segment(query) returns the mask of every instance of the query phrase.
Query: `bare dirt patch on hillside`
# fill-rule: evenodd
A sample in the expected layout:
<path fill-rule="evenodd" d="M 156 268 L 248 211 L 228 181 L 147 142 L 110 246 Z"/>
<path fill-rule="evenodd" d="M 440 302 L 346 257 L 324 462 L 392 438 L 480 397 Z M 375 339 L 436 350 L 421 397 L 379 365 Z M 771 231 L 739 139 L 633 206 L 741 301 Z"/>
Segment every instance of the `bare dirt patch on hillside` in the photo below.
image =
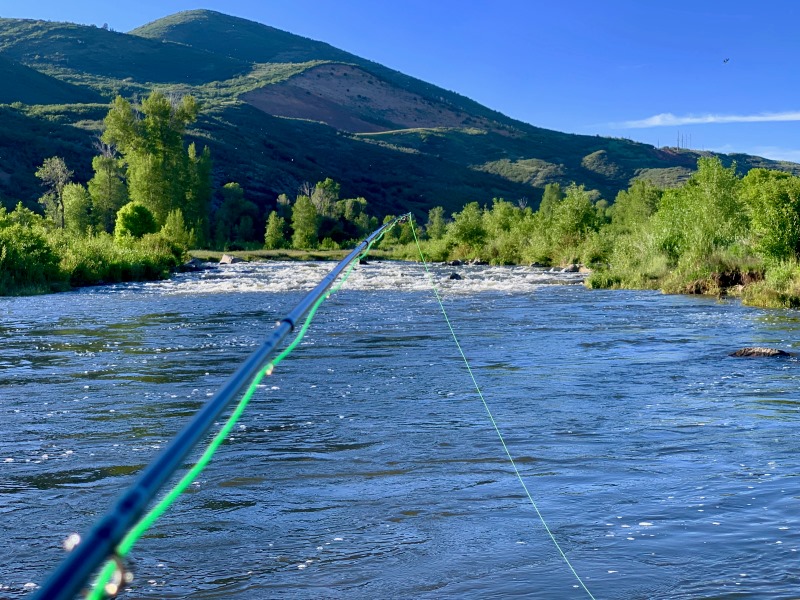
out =
<path fill-rule="evenodd" d="M 443 98 L 431 99 L 386 82 L 357 67 L 341 64 L 325 64 L 310 69 L 285 81 L 243 94 L 242 99 L 258 109 L 276 116 L 307 119 L 326 123 L 336 128 L 355 133 L 371 133 L 398 129 L 447 127 L 451 128 L 470 127 L 485 129 L 495 129 L 497 125 L 483 118 L 474 117 L 449 105 Z"/>

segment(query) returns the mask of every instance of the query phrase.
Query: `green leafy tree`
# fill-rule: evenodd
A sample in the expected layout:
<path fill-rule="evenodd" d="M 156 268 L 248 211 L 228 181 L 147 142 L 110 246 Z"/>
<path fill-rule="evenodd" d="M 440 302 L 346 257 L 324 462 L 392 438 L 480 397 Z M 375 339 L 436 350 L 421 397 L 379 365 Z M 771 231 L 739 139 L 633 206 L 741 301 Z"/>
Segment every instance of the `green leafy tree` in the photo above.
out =
<path fill-rule="evenodd" d="M 63 229 L 65 225 L 63 192 L 65 187 L 70 181 L 74 172 L 68 169 L 64 160 L 60 157 L 52 157 L 44 160 L 42 166 L 38 168 L 35 174 L 42 182 L 46 189 L 46 193 L 38 200 L 44 207 L 46 216 L 58 227 Z"/>
<path fill-rule="evenodd" d="M 468 251 L 475 252 L 479 251 L 487 237 L 487 232 L 483 223 L 483 212 L 477 202 L 473 202 L 465 205 L 461 212 L 453 214 L 453 220 L 448 227 L 448 236 L 454 243 L 466 246 Z"/>
<path fill-rule="evenodd" d="M 163 223 L 169 211 L 182 205 L 191 184 L 188 165 L 189 157 L 183 147 L 183 135 L 187 126 L 195 120 L 199 111 L 199 106 L 192 96 L 185 96 L 179 101 L 173 102 L 162 93 L 154 91 L 141 104 L 141 117 L 127 100 L 117 96 L 105 120 L 105 130 L 102 137 L 103 142 L 112 145 L 120 151 L 127 167 L 127 176 L 130 198 L 148 208 L 159 223 Z"/>
<path fill-rule="evenodd" d="M 317 211 L 317 214 L 322 217 L 335 217 L 335 205 L 340 196 L 341 186 L 330 178 L 326 178 L 325 180 L 316 184 L 311 195 L 311 200 Z"/>
<path fill-rule="evenodd" d="M 284 218 L 278 215 L 277 211 L 271 211 L 267 220 L 265 233 L 264 248 L 270 250 L 283 248 L 286 246 L 285 231 L 286 222 Z"/>
<path fill-rule="evenodd" d="M 292 227 L 293 231 L 292 240 L 292 247 L 299 249 L 306 249 L 313 248 L 317 245 L 318 239 L 318 216 L 316 208 L 309 197 L 301 194 L 296 200 L 292 212 Z"/>
<path fill-rule="evenodd" d="M 552 231 L 552 239 L 557 247 L 575 246 L 580 243 L 589 231 L 594 229 L 596 213 L 589 194 L 582 185 L 578 186 L 571 184 L 567 189 L 564 197 L 553 210 L 551 221 Z"/>
<path fill-rule="evenodd" d="M 257 206 L 244 198 L 244 191 L 238 183 L 231 182 L 224 185 L 221 191 L 223 197 L 223 201 L 215 216 L 215 243 L 218 248 L 225 248 L 231 242 L 243 243 L 253 241 L 256 236 L 254 224 L 258 219 L 259 212 Z"/>
<path fill-rule="evenodd" d="M 92 163 L 94 175 L 87 185 L 97 226 L 108 232 L 113 232 L 116 215 L 120 208 L 128 202 L 127 188 L 123 180 L 123 170 L 119 160 L 110 155 L 101 155 L 93 158 Z"/>
<path fill-rule="evenodd" d="M 538 209 L 538 212 L 542 219 L 546 221 L 551 218 L 552 214 L 556 207 L 564 199 L 564 194 L 559 183 L 550 183 L 545 186 L 544 193 Z"/>
<path fill-rule="evenodd" d="M 146 234 L 158 232 L 159 227 L 151 211 L 144 205 L 134 201 L 123 206 L 117 214 L 114 237 L 118 239 L 123 239 L 127 237 L 140 238 Z"/>
<path fill-rule="evenodd" d="M 202 153 L 197 154 L 195 144 L 191 143 L 188 148 L 188 174 L 189 184 L 186 192 L 185 213 L 186 220 L 195 231 L 201 245 L 206 244 L 210 236 L 209 216 L 213 188 L 212 183 L 211 157 L 209 148 L 205 146 Z"/>
<path fill-rule="evenodd" d="M 623 190 L 619 192 L 611 209 L 612 221 L 617 232 L 627 232 L 646 224 L 657 210 L 663 192 L 650 182 L 643 180 L 636 180 L 629 186 L 628 190 Z"/>
<path fill-rule="evenodd" d="M 698 161 L 698 169 L 682 188 L 666 191 L 662 197 L 658 211 L 653 218 L 653 229 L 659 244 L 672 260 L 676 261 L 684 257 L 690 262 L 711 255 L 715 250 L 730 246 L 743 237 L 747 226 L 747 215 L 738 193 L 739 182 L 734 165 L 726 169 L 718 158 L 701 157 Z"/>
<path fill-rule="evenodd" d="M 6 213 L 5 208 L 0 207 L 0 222 L 0 228 L 6 222 L 6 224 L 18 224 L 22 226 L 30 228 L 37 227 L 44 228 L 44 221 L 42 216 L 23 206 L 22 202 L 18 202 L 14 210 L 10 213 Z"/>
<path fill-rule="evenodd" d="M 73 234 L 80 235 L 85 235 L 93 229 L 94 223 L 92 212 L 92 205 L 89 193 L 83 185 L 76 183 L 68 183 L 63 190 L 63 197 L 65 229 Z"/>
<path fill-rule="evenodd" d="M 741 196 L 748 210 L 750 221 L 750 231 L 757 250 L 766 257 L 772 260 L 783 261 L 797 258 L 800 251 L 800 179 L 785 172 L 762 169 L 752 169 L 741 181 Z"/>
<path fill-rule="evenodd" d="M 440 206 L 436 206 L 429 210 L 427 223 L 425 229 L 428 238 L 432 240 L 437 240 L 443 238 L 446 232 L 446 223 L 444 215 L 444 208 Z"/>
<path fill-rule="evenodd" d="M 184 219 L 181 209 L 174 209 L 169 213 L 165 222 L 160 231 L 161 236 L 169 242 L 175 245 L 183 252 L 196 246 L 196 240 L 195 231 L 187 226 Z"/>

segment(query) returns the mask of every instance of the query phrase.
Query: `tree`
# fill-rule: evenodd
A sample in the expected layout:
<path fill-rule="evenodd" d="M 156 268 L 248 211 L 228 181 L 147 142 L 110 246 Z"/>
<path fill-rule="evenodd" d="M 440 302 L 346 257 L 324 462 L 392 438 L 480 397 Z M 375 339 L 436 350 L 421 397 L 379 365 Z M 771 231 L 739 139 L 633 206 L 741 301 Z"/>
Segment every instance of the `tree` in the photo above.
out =
<path fill-rule="evenodd" d="M 176 245 L 184 251 L 188 250 L 196 245 L 196 240 L 195 231 L 186 226 L 181 209 L 175 209 L 169 213 L 160 233 L 162 237 L 172 244 Z"/>
<path fill-rule="evenodd" d="M 300 195 L 296 200 L 292 212 L 292 227 L 293 231 L 292 240 L 292 247 L 299 249 L 307 249 L 315 247 L 318 241 L 318 216 L 316 208 L 308 196 Z"/>
<path fill-rule="evenodd" d="M 159 228 L 153 215 L 147 207 L 137 202 L 130 202 L 121 208 L 117 215 L 114 235 L 118 240 L 127 237 L 139 238 L 146 234 L 158 232 Z"/>
<path fill-rule="evenodd" d="M 35 174 L 37 178 L 41 179 L 47 190 L 45 194 L 38 202 L 44 206 L 46 216 L 58 226 L 63 229 L 65 225 L 64 214 L 63 192 L 73 175 L 73 171 L 68 169 L 64 160 L 59 157 L 52 157 L 44 160 L 42 166 L 38 168 Z"/>
<path fill-rule="evenodd" d="M 770 259 L 779 261 L 797 258 L 800 251 L 800 179 L 785 172 L 762 169 L 752 169 L 741 181 L 741 196 L 747 207 L 750 219 L 750 230 L 756 247 L 761 254 Z"/>
<path fill-rule="evenodd" d="M 746 211 L 739 197 L 739 180 L 735 171 L 735 164 L 726 169 L 718 158 L 701 157 L 698 161 L 698 169 L 681 188 L 665 191 L 659 204 L 659 209 L 652 219 L 657 242 L 664 252 L 675 262 L 685 256 L 687 260 L 710 256 L 716 249 L 730 246 L 745 234 L 747 222 Z"/>
<path fill-rule="evenodd" d="M 551 217 L 555 207 L 564 199 L 564 194 L 559 183 L 550 183 L 545 186 L 545 188 L 542 199 L 539 206 L 538 212 L 546 222 Z"/>
<path fill-rule="evenodd" d="M 425 229 L 428 238 L 433 240 L 440 239 L 445 235 L 446 229 L 446 224 L 444 216 L 444 208 L 440 206 L 437 206 L 430 209 L 428 215 L 428 220 Z"/>
<path fill-rule="evenodd" d="M 316 184 L 311 195 L 311 200 L 319 216 L 326 217 L 335 217 L 334 206 L 339 197 L 341 186 L 330 178 L 326 178 L 325 180 Z"/>
<path fill-rule="evenodd" d="M 215 243 L 218 248 L 225 248 L 228 243 L 234 241 L 241 243 L 254 240 L 256 236 L 254 224 L 258 219 L 259 213 L 257 206 L 244 198 L 244 191 L 238 183 L 231 182 L 224 185 L 221 191 L 223 197 L 223 201 L 215 216 Z"/>
<path fill-rule="evenodd" d="M 198 236 L 198 240 L 201 245 L 206 243 L 210 236 L 209 221 L 208 217 L 210 210 L 212 194 L 212 176 L 210 151 L 208 147 L 204 147 L 203 152 L 198 156 L 194 142 L 188 146 L 188 188 L 186 192 L 185 213 L 186 219 Z"/>
<path fill-rule="evenodd" d="M 123 180 L 122 167 L 119 161 L 110 154 L 93 157 L 92 164 L 94 175 L 87 185 L 97 226 L 102 230 L 113 232 L 116 215 L 120 208 L 128 202 L 128 196 L 127 189 Z"/>
<path fill-rule="evenodd" d="M 182 138 L 187 126 L 196 119 L 200 107 L 192 96 L 185 96 L 178 101 L 173 101 L 155 90 L 141 104 L 142 118 L 128 101 L 118 95 L 105 119 L 105 130 L 101 139 L 119 150 L 126 164 L 129 193 L 132 200 L 141 203 L 149 209 L 159 223 L 163 223 L 170 210 L 183 206 L 191 181 L 188 165 L 189 157 L 184 151 Z"/>
<path fill-rule="evenodd" d="M 448 236 L 457 244 L 463 244 L 473 251 L 478 251 L 485 241 L 487 234 L 486 230 L 483 224 L 483 212 L 477 202 L 473 202 L 466 205 L 460 213 L 453 213 L 453 220 L 448 227 Z"/>
<path fill-rule="evenodd" d="M 629 186 L 628 190 L 623 190 L 619 192 L 611 209 L 612 221 L 617 232 L 628 232 L 648 222 L 651 217 L 656 211 L 662 195 L 662 191 L 650 182 L 646 180 L 636 180 Z"/>
<path fill-rule="evenodd" d="M 283 248 L 286 244 L 285 233 L 285 219 L 278 215 L 277 211 L 271 211 L 266 224 L 264 248 L 270 250 Z"/>
<path fill-rule="evenodd" d="M 84 235 L 93 228 L 94 222 L 92 211 L 92 205 L 90 196 L 87 190 L 83 185 L 76 183 L 68 183 L 63 190 L 63 205 L 65 229 L 70 232 L 77 235 Z"/>
<path fill-rule="evenodd" d="M 596 212 L 589 196 L 583 185 L 579 186 L 572 184 L 567 189 L 564 198 L 553 209 L 551 219 L 551 238 L 557 247 L 577 246 L 595 224 Z"/>

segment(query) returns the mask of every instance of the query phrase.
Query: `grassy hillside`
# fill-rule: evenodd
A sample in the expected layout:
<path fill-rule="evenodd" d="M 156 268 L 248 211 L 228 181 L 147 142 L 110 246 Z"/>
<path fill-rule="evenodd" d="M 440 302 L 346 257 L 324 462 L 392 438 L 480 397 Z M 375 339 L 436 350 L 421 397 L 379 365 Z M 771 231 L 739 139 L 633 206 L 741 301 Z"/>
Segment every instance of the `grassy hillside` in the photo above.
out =
<path fill-rule="evenodd" d="M 518 122 L 464 97 L 319 42 L 263 25 L 212 11 L 198 10 L 174 14 L 124 34 L 96 27 L 18 19 L 0 19 L 0 75 L 4 80 L 0 102 L 28 104 L 0 107 L 0 194 L 6 204 L 22 200 L 32 207 L 42 191 L 33 173 L 46 156 L 62 155 L 80 182 L 89 178 L 93 143 L 100 131 L 107 104 L 117 93 L 133 99 L 157 88 L 167 93 L 191 94 L 200 100 L 204 110 L 189 135 L 212 150 L 215 183 L 219 186 L 232 180 L 242 184 L 247 197 L 265 210 L 272 207 L 278 194 L 294 195 L 301 184 L 331 177 L 341 184 L 344 197 L 364 196 L 381 214 L 413 211 L 420 215 L 436 204 L 454 212 L 471 200 L 489 204 L 494 196 L 514 201 L 524 198 L 535 207 L 546 183 L 579 183 L 610 201 L 634 179 L 645 178 L 667 187 L 687 180 L 702 153 L 655 147 L 626 140 L 566 134 Z M 777 168 L 800 174 L 800 165 L 740 155 L 720 157 L 725 165 L 735 159 L 742 173 L 753 167 Z"/>
<path fill-rule="evenodd" d="M 108 94 L 114 94 L 114 83 L 125 85 L 128 80 L 141 84 L 184 83 L 194 85 L 230 78 L 249 71 L 249 65 L 238 60 L 177 44 L 171 44 L 115 32 L 95 27 L 53 22 L 12 19 L 0 19 L 0 54 L 41 71 L 78 84 L 98 87 Z"/>
<path fill-rule="evenodd" d="M 9 59 L 0 56 L 0 80 L 3 84 L 0 88 L 0 104 L 9 104 L 15 102 L 21 102 L 27 104 L 45 104 L 88 103 L 99 102 L 103 100 L 101 96 L 92 90 L 73 85 L 46 75 L 36 70 Z"/>

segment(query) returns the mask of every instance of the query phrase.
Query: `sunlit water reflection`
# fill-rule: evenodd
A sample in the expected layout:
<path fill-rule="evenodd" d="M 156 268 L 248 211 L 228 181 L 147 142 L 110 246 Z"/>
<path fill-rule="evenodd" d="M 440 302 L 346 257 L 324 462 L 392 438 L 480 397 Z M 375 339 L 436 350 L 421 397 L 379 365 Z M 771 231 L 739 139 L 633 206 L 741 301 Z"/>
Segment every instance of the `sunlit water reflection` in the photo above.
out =
<path fill-rule="evenodd" d="M 731 359 L 727 353 L 749 344 L 797 350 L 800 319 L 794 312 L 747 309 L 737 303 L 637 292 L 585 290 L 576 277 L 527 268 L 437 267 L 433 270 L 449 315 L 512 455 L 556 538 L 593 594 L 599 598 L 799 597 L 800 495 L 798 360 Z M 125 598 L 418 598 L 586 597 L 548 537 L 516 479 L 443 320 L 421 266 L 380 262 L 358 267 L 344 288 L 323 305 L 304 343 L 261 388 L 237 430 L 196 485 L 133 550 L 135 580 Z M 330 263 L 238 265 L 153 283 L 116 286 L 34 298 L 0 299 L 0 598 L 23 598 L 62 558 L 61 542 L 72 531 L 86 531 L 119 494 L 295 304 L 331 267 Z"/>

